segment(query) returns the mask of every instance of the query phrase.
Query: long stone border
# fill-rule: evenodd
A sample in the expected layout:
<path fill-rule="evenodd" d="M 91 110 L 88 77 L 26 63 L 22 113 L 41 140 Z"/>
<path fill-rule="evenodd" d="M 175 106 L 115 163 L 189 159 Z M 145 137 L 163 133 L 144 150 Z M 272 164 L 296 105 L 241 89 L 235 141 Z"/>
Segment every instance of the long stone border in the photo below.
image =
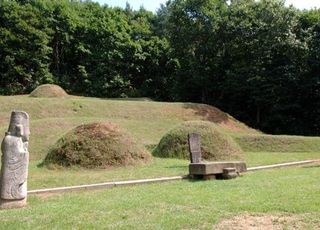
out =
<path fill-rule="evenodd" d="M 270 169 L 280 168 L 285 167 L 296 166 L 308 164 L 320 162 L 320 160 L 307 160 L 305 161 L 291 162 L 287 163 L 275 164 L 274 165 L 260 166 L 255 167 L 247 168 L 247 172 L 254 171 Z"/>
<path fill-rule="evenodd" d="M 164 177 L 151 179 L 131 180 L 127 181 L 109 182 L 93 184 L 76 186 L 62 187 L 43 189 L 32 190 L 28 191 L 28 195 L 40 194 L 51 193 L 58 193 L 70 191 L 88 190 L 93 189 L 109 189 L 115 187 L 119 187 L 137 185 L 155 183 L 188 179 L 188 176 L 176 176 L 172 177 Z M 264 166 L 252 167 L 247 169 L 247 172 L 262 170 L 272 169 L 286 167 L 303 165 L 315 163 L 320 162 L 320 158 L 319 160 L 311 160 L 294 162 L 278 164 Z"/>
<path fill-rule="evenodd" d="M 165 177 L 150 179 L 132 180 L 126 181 L 110 182 L 93 184 L 85 185 L 62 187 L 43 189 L 32 190 L 28 191 L 28 195 L 36 194 L 51 193 L 58 193 L 70 191 L 86 190 L 95 189 L 109 189 L 115 187 L 119 187 L 146 184 L 164 182 L 170 181 L 181 180 L 186 178 L 186 176 L 175 176 L 173 177 Z"/>

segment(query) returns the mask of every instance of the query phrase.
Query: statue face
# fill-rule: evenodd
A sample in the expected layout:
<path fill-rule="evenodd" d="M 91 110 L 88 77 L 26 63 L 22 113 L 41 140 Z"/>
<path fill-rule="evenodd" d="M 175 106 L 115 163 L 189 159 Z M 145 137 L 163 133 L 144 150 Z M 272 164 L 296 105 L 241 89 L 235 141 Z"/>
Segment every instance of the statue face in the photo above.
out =
<path fill-rule="evenodd" d="M 23 126 L 21 125 L 15 125 L 15 135 L 19 137 L 22 137 L 23 135 Z"/>
<path fill-rule="evenodd" d="M 29 128 L 29 118 L 28 114 L 24 112 L 14 111 L 11 115 L 10 123 L 9 127 L 8 132 L 12 134 L 22 138 L 23 142 L 25 142 L 29 140 L 30 131 Z"/>

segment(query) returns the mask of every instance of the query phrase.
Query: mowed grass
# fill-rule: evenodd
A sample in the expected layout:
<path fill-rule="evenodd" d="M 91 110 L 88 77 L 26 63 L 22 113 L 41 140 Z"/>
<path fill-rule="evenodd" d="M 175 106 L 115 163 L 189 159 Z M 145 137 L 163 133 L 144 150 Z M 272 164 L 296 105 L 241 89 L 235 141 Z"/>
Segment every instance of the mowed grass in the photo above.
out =
<path fill-rule="evenodd" d="M 320 153 L 318 152 L 246 152 L 245 155 L 246 162 L 249 167 L 264 165 L 268 165 L 282 163 L 309 160 L 320 159 Z"/>
<path fill-rule="evenodd" d="M 189 162 L 188 160 L 173 159 L 160 158 L 154 157 L 153 161 L 151 164 L 134 167 L 113 168 L 105 169 L 86 169 L 74 167 L 66 168 L 54 168 L 56 169 L 41 168 L 37 167 L 38 162 L 32 161 L 29 167 L 29 171 L 28 186 L 29 190 L 44 188 L 49 188 L 67 186 L 79 185 L 104 182 L 125 180 L 153 178 L 169 176 L 178 176 L 187 175 Z M 320 159 L 320 153 L 305 152 L 305 153 L 287 153 L 280 152 L 276 153 L 264 152 L 245 152 L 245 160 L 248 167 L 289 162 L 312 159 Z"/>
<path fill-rule="evenodd" d="M 140 186 L 117 188 L 106 190 L 88 191 L 64 193 L 59 195 L 45 196 L 28 196 L 29 204 L 27 208 L 0 211 L 0 229 L 214 229 L 214 225 L 221 220 L 245 213 L 250 214 L 261 214 L 276 215 L 280 214 L 286 216 L 294 215 L 299 217 L 299 222 L 303 223 L 303 229 L 320 229 L 320 185 L 319 180 L 320 166 L 292 168 L 247 173 L 243 176 L 234 180 L 192 181 L 187 180 Z"/>
<path fill-rule="evenodd" d="M 260 135 L 251 134 L 245 135 L 233 134 L 232 136 L 244 151 L 253 152 L 320 152 L 320 137 L 291 136 L 285 135 L 268 135 L 258 134 Z"/>
<path fill-rule="evenodd" d="M 168 159 L 154 158 L 152 163 L 146 165 L 122 167 L 105 169 L 87 169 L 74 167 L 66 168 L 57 168 L 53 169 L 43 168 L 38 168 L 35 161 L 29 167 L 28 190 L 43 188 L 47 188 L 78 185 L 114 181 L 140 179 L 163 177 L 168 176 L 187 175 L 188 171 L 188 161 L 176 159 Z"/>

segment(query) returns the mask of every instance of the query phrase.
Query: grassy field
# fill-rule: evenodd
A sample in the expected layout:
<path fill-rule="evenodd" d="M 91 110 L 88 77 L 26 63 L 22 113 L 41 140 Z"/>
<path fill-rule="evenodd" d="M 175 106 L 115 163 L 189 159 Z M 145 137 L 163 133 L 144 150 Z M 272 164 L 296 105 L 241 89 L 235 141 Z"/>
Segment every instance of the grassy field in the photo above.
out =
<path fill-rule="evenodd" d="M 320 138 L 318 137 L 291 136 L 283 135 L 265 135 L 261 134 L 257 135 L 237 135 L 233 135 L 235 140 L 241 147 L 244 151 L 253 152 L 320 152 Z"/>
<path fill-rule="evenodd" d="M 274 170 L 247 173 L 242 177 L 229 181 L 188 181 L 188 180 L 149 185 L 83 192 L 73 192 L 50 196 L 29 196 L 29 206 L 23 209 L 0 211 L 1 229 L 217 229 L 212 227 L 222 220 L 231 219 L 235 216 L 247 215 L 252 218 L 263 214 L 264 218 L 281 216 L 276 221 L 272 222 L 274 229 L 320 229 L 320 187 L 319 180 L 320 166 Z M 261 226 L 257 229 L 273 229 L 266 226 Z"/>
<path fill-rule="evenodd" d="M 155 157 L 152 163 L 144 166 L 107 169 L 86 169 L 74 167 L 68 168 L 54 168 L 56 169 L 41 168 L 37 167 L 37 162 L 32 161 L 29 167 L 29 173 L 28 186 L 30 190 L 33 189 L 59 187 L 102 182 L 149 178 L 153 178 L 167 176 L 188 175 L 188 167 L 189 161 L 185 160 L 159 158 Z M 294 152 L 289 153 L 251 152 L 245 152 L 245 160 L 248 167 L 270 164 L 282 163 L 286 162 L 320 158 L 320 154 L 311 152 L 298 153 Z"/>
<path fill-rule="evenodd" d="M 52 170 L 37 167 L 45 157 L 48 151 L 57 139 L 74 127 L 78 125 L 95 121 L 111 121 L 126 129 L 138 142 L 142 143 L 151 150 L 152 146 L 157 145 L 162 136 L 172 128 L 187 120 L 208 120 L 217 123 L 222 131 L 233 136 L 245 151 L 245 159 L 249 167 L 253 166 L 300 160 L 320 158 L 320 151 L 315 151 L 320 145 L 320 138 L 295 137 L 298 141 L 291 141 L 288 146 L 281 136 L 266 136 L 255 130 L 251 129 L 218 109 L 205 105 L 186 103 L 164 103 L 145 100 L 107 100 L 95 98 L 32 98 L 25 96 L 14 96 L 10 97 L 0 96 L 0 135 L 1 139 L 8 125 L 11 110 L 24 110 L 30 114 L 31 122 L 30 154 L 29 189 L 43 188 L 101 182 L 131 179 L 150 178 L 164 176 L 184 175 L 188 173 L 188 161 L 169 159 L 154 158 L 152 164 L 134 168 L 132 167 L 102 170 L 89 170 L 77 168 L 59 169 Z M 305 151 L 297 153 L 296 149 Z M 269 146 L 277 146 L 271 150 Z M 307 139 L 308 145 L 304 144 Z M 263 148 L 268 150 L 262 152 Z"/>
<path fill-rule="evenodd" d="M 0 96 L 0 103 L 1 107 L 0 114 L 0 137 L 4 136 L 4 132 L 7 128 L 11 110 L 21 110 L 29 113 L 31 121 L 30 123 L 32 135 L 30 141 L 30 156 L 31 160 L 36 160 L 43 159 L 47 153 L 50 146 L 60 137 L 69 130 L 78 125 L 95 121 L 110 121 L 115 123 L 127 130 L 140 142 L 145 145 L 156 145 L 164 134 L 170 129 L 184 121 L 191 120 L 207 120 L 215 122 L 226 132 L 249 133 L 257 133 L 256 131 L 247 127 L 233 118 L 219 110 L 211 106 L 188 103 L 166 103 L 147 101 L 141 101 L 107 100 L 95 98 L 31 98 L 27 96 L 16 96 L 8 97 Z"/>
<path fill-rule="evenodd" d="M 236 218 L 256 220 L 256 216 L 264 220 L 268 218 L 287 229 L 287 225 L 297 226 L 295 229 L 320 229 L 319 177 L 320 168 L 318 167 L 294 168 L 251 173 L 232 181 L 183 181 L 98 191 L 68 193 L 52 196 L 30 196 L 28 208 L 16 210 L 0 210 L 1 229 L 100 229 L 210 229 L 221 220 Z M 133 167 L 101 169 L 63 168 L 52 168 L 38 167 L 53 144 L 64 134 L 76 126 L 95 121 L 111 121 L 125 129 L 139 142 L 150 150 L 157 145 L 162 136 L 174 127 L 185 121 L 192 120 L 204 120 L 215 122 L 224 133 L 232 136 L 245 152 L 245 160 L 248 166 L 253 166 L 320 158 L 320 137 L 270 136 L 250 128 L 214 107 L 189 103 L 164 103 L 145 100 L 107 100 L 95 98 L 70 97 L 65 99 L 49 98 L 30 98 L 26 96 L 16 96 L 8 97 L 0 96 L 0 138 L 2 138 L 7 128 L 11 110 L 23 110 L 29 113 L 31 118 L 30 160 L 28 186 L 28 190 L 35 189 L 132 179 L 151 178 L 166 176 L 184 175 L 188 173 L 188 160 L 154 158 L 151 164 Z"/>

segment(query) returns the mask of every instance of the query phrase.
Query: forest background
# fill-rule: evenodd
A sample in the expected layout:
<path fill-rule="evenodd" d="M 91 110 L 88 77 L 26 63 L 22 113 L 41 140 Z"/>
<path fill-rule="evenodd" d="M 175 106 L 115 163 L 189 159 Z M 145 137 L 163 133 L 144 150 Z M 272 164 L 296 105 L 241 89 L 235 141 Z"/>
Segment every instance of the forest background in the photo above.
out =
<path fill-rule="evenodd" d="M 320 9 L 302 10 L 285 6 L 284 1 L 278 0 L 172 0 L 161 6 L 156 13 L 143 9 L 133 10 L 128 3 L 125 9 L 103 6 L 90 1 L 52 0 L 0 0 L 0 95 L 12 95 L 29 93 L 40 84 L 53 83 L 60 85 L 70 94 L 98 97 L 149 97 L 155 100 L 168 101 L 186 101 L 214 105 L 253 127 L 268 133 L 280 134 L 320 135 Z"/>

